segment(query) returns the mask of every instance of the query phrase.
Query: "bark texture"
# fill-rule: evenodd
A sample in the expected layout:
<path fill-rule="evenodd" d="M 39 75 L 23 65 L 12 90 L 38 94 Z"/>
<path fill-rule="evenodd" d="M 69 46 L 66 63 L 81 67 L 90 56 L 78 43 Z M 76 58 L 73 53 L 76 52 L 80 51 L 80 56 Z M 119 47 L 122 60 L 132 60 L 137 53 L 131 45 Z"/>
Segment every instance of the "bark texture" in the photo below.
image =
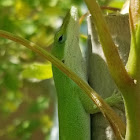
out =
<path fill-rule="evenodd" d="M 91 87 L 105 99 L 105 98 L 109 97 L 113 94 L 120 94 L 120 92 L 117 87 L 112 78 L 108 69 L 106 62 L 101 45 L 100 44 L 98 36 L 94 24 L 91 19 L 93 18 L 90 15 L 88 18 L 88 65 L 89 83 Z M 119 53 L 124 64 L 126 64 L 128 58 L 130 47 L 130 40 L 129 19 L 128 15 L 107 15 L 109 16 L 105 16 L 110 32 L 114 41 L 117 46 Z M 91 116 L 92 140 L 115 140 L 115 138 L 113 133 L 107 121 L 106 121 L 101 113 L 97 113 Z M 117 105 L 113 107 L 115 111 L 119 114 L 124 121 L 125 121 L 125 115 L 123 103 Z"/>

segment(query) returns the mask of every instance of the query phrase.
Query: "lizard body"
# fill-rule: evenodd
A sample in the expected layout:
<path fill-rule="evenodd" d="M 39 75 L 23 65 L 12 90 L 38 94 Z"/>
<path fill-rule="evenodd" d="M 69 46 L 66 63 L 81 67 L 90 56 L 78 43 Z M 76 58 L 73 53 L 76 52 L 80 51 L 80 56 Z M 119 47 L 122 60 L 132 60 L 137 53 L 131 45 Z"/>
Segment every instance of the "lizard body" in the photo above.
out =
<path fill-rule="evenodd" d="M 72 140 L 70 139 L 79 140 L 90 140 L 90 115 L 87 108 L 91 108 L 90 104 L 93 104 L 91 100 L 87 95 L 82 93 L 83 91 L 69 78 L 57 68 L 54 66 L 52 67 L 53 71 L 54 79 L 57 92 L 58 102 L 58 106 L 59 126 L 59 130 L 60 140 Z M 79 76 L 86 81 L 87 80 L 87 76 L 84 59 L 83 59 L 81 51 L 79 45 L 79 25 L 77 13 L 77 9 L 73 6 L 66 16 L 64 20 L 63 24 L 60 29 L 57 33 L 55 37 L 55 41 L 54 46 L 51 53 L 59 59 L 72 70 Z"/>

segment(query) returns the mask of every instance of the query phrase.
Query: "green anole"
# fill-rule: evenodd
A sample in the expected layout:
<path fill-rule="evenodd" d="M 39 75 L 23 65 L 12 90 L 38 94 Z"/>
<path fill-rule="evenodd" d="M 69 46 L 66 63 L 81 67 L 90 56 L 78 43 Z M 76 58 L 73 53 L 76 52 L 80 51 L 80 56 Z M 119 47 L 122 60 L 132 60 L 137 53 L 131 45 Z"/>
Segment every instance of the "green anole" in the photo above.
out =
<path fill-rule="evenodd" d="M 82 92 L 80 88 L 70 79 L 57 68 L 54 66 L 52 67 L 53 71 L 54 79 L 57 92 L 58 100 L 58 105 L 59 127 L 59 134 L 60 140 L 73 140 L 71 139 L 80 140 L 90 140 L 90 114 L 86 112 L 85 108 L 83 105 L 84 95 L 86 96 L 87 95 L 81 93 Z M 87 80 L 85 65 L 83 59 L 79 46 L 79 25 L 78 20 L 77 11 L 75 7 L 72 7 L 70 11 L 66 16 L 64 20 L 63 24 L 61 28 L 56 35 L 55 39 L 54 47 L 51 53 L 59 59 L 72 70 L 83 79 Z M 87 102 L 89 102 L 88 100 L 91 100 L 87 96 Z"/>
<path fill-rule="evenodd" d="M 95 111 L 94 104 L 90 98 L 69 78 L 62 72 L 57 68 L 54 65 L 52 68 L 53 72 L 54 80 L 57 92 L 58 101 L 58 105 L 59 127 L 59 139 L 62 140 L 89 140 L 91 139 L 90 130 L 90 114 L 94 113 Z M 56 34 L 54 40 L 54 46 L 52 50 L 52 54 L 60 60 L 80 77 L 84 80 L 87 81 L 87 76 L 84 59 L 83 59 L 81 51 L 79 45 L 79 22 L 77 13 L 77 9 L 73 6 L 66 16 L 62 25 L 60 29 Z"/>

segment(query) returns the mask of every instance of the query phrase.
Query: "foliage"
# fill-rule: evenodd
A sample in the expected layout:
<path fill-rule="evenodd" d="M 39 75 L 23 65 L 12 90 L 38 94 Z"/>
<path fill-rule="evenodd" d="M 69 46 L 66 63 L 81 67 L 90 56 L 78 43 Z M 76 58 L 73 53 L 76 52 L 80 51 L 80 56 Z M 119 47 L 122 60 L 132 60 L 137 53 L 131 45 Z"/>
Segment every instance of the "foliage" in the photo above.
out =
<path fill-rule="evenodd" d="M 51 66 L 50 62 L 49 64 L 39 64 L 35 63 L 37 64 L 32 64 L 25 69 L 22 73 L 22 76 L 25 78 L 35 78 L 40 80 L 52 78 L 52 73 Z"/>

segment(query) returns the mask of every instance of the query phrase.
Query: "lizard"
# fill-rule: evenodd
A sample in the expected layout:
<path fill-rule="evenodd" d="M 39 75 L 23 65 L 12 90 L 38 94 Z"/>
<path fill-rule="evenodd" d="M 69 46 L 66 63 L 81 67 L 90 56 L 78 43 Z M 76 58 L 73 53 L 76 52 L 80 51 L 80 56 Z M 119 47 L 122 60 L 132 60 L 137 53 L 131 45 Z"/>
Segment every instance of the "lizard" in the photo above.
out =
<path fill-rule="evenodd" d="M 91 136 L 90 115 L 91 114 L 95 113 L 95 105 L 91 99 L 84 93 L 83 92 L 75 83 L 56 67 L 52 65 L 53 76 L 57 93 L 58 103 L 59 128 L 59 139 L 62 140 L 91 140 Z M 82 53 L 79 46 L 79 22 L 77 8 L 73 6 L 70 10 L 65 17 L 62 25 L 58 32 L 56 34 L 54 38 L 54 46 L 52 49 L 52 54 L 61 61 L 69 68 L 73 71 L 81 78 L 86 81 L 88 80 L 87 74 L 86 63 L 82 55 Z"/>

